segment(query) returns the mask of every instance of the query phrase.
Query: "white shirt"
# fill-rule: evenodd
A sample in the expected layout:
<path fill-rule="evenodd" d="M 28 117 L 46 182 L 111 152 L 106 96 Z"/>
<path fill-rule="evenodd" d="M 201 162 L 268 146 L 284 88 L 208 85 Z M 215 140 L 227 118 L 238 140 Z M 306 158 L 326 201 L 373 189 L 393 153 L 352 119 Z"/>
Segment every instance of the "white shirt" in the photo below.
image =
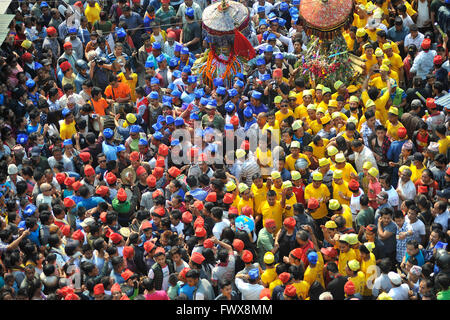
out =
<path fill-rule="evenodd" d="M 184 224 L 180 222 L 179 222 L 177 226 L 175 226 L 172 224 L 171 223 L 171 227 L 175 228 L 177 231 L 178 235 L 182 235 L 183 234 Z"/>
<path fill-rule="evenodd" d="M 418 14 L 416 23 L 419 28 L 420 28 L 424 27 L 424 23 L 428 20 L 430 19 L 430 15 L 428 6 L 428 2 L 425 0 L 426 1 L 421 1 L 419 0 L 417 3 L 417 14 Z"/>
<path fill-rule="evenodd" d="M 360 195 L 358 196 L 354 196 L 353 192 L 350 201 L 350 207 L 352 214 L 352 216 L 356 217 L 357 213 L 361 210 L 360 203 L 360 199 L 364 192 L 360 187 L 359 189 Z"/>
<path fill-rule="evenodd" d="M 405 218 L 405 221 L 410 224 L 413 230 L 413 235 L 414 239 L 420 243 L 422 242 L 421 236 L 425 235 L 426 233 L 425 224 L 419 219 L 417 219 L 417 221 L 413 223 L 411 223 L 407 215 Z"/>
<path fill-rule="evenodd" d="M 225 219 L 224 218 L 221 222 L 217 222 L 214 226 L 212 230 L 212 231 L 214 235 L 217 239 L 220 239 L 222 234 L 223 229 L 230 226 L 230 224 L 229 220 Z"/>
<path fill-rule="evenodd" d="M 408 300 L 409 296 L 408 294 L 409 290 L 409 286 L 407 284 L 403 283 L 398 287 L 392 287 L 389 292 L 388 295 L 392 297 L 394 301 L 395 300 Z"/>
<path fill-rule="evenodd" d="M 434 223 L 438 223 L 442 225 L 443 226 L 443 230 L 444 234 L 446 231 L 447 233 L 448 227 L 449 212 L 447 209 L 445 212 L 436 216 L 434 220 Z"/>
<path fill-rule="evenodd" d="M 414 184 L 410 179 L 408 182 L 404 183 L 399 179 L 397 188 L 401 191 L 404 197 L 408 200 L 414 200 L 416 193 L 416 189 Z"/>
<path fill-rule="evenodd" d="M 411 33 L 408 34 L 405 38 L 404 42 L 404 46 L 407 47 L 412 44 L 413 44 L 417 47 L 418 51 L 422 51 L 421 44 L 424 39 L 424 35 L 422 33 L 418 32 L 418 35 L 417 34 L 416 38 L 412 38 Z"/>
<path fill-rule="evenodd" d="M 407 13 L 406 17 L 399 16 L 402 18 L 403 22 L 403 27 L 408 27 L 409 29 L 411 25 L 415 23 L 414 22 L 408 14 Z"/>
<path fill-rule="evenodd" d="M 357 172 L 363 172 L 363 166 L 364 162 L 369 161 L 373 164 L 371 165 L 377 169 L 378 169 L 377 163 L 374 156 L 372 151 L 367 147 L 364 145 L 362 150 L 360 153 L 356 152 L 355 153 L 355 161 Z"/>
<path fill-rule="evenodd" d="M 265 15 L 268 16 L 271 11 L 273 7 L 273 5 L 269 2 L 266 1 L 263 6 L 265 7 Z M 251 16 L 259 14 L 258 13 L 258 7 L 262 5 L 259 4 L 259 1 L 257 1 L 253 4 Z"/>
<path fill-rule="evenodd" d="M 236 278 L 235 281 L 236 286 L 242 294 L 242 300 L 260 300 L 259 296 L 260 296 L 261 291 L 265 288 L 261 285 L 259 284 L 254 284 L 246 283 L 240 278 Z"/>
<path fill-rule="evenodd" d="M 395 207 L 399 205 L 399 197 L 395 189 L 391 186 L 392 187 L 388 190 L 384 190 L 386 189 L 382 188 L 382 191 L 385 191 L 387 194 L 388 192 L 388 200 L 389 204 L 393 207 Z"/>

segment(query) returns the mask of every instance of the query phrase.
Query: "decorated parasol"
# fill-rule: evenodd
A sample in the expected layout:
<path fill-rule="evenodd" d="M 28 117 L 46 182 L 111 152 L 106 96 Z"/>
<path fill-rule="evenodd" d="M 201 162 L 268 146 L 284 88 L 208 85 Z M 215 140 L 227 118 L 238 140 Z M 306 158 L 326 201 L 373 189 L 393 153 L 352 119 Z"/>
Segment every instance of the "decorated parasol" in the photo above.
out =
<path fill-rule="evenodd" d="M 247 38 L 250 36 L 249 24 L 250 20 L 249 9 L 241 3 L 233 1 L 224 0 L 210 5 L 203 11 L 202 18 L 202 25 L 204 34 L 209 44 L 209 49 L 205 51 L 202 55 L 194 64 L 192 71 L 201 75 L 202 82 L 213 88 L 213 79 L 219 77 L 223 79 L 227 87 L 231 87 L 232 80 L 237 73 L 243 73 L 243 64 L 247 61 L 255 57 L 255 50 Z"/>
<path fill-rule="evenodd" d="M 332 40 L 334 36 L 340 33 L 342 27 L 347 28 L 350 26 L 353 20 L 353 14 L 354 4 L 353 0 L 302 0 L 300 6 L 299 14 L 303 23 L 304 28 L 308 35 L 314 35 L 322 39 Z"/>

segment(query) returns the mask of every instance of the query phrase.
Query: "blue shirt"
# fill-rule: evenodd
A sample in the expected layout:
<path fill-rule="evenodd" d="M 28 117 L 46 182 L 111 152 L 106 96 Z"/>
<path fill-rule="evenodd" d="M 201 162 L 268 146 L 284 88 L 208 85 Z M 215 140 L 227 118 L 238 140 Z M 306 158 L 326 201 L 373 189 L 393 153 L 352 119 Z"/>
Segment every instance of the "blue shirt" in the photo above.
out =
<path fill-rule="evenodd" d="M 79 207 L 85 207 L 86 210 L 89 210 L 96 207 L 98 204 L 105 201 L 103 198 L 96 196 L 81 200 L 77 205 L 77 209 Z"/>
<path fill-rule="evenodd" d="M 193 300 L 193 293 L 196 288 L 195 286 L 191 287 L 189 285 L 185 284 L 181 286 L 178 291 L 178 295 L 182 294 L 182 293 L 186 295 L 188 299 L 189 300 Z"/>
<path fill-rule="evenodd" d="M 112 161 L 110 160 L 116 161 L 117 159 L 117 150 L 115 146 L 108 144 L 104 141 L 102 143 L 102 150 L 106 157 L 107 161 Z"/>
<path fill-rule="evenodd" d="M 41 226 L 38 222 L 38 228 L 34 231 L 29 234 L 27 238 L 40 247 L 41 246 L 39 238 L 39 231 Z"/>
<path fill-rule="evenodd" d="M 198 188 L 191 190 L 190 193 L 194 198 L 198 200 L 203 201 L 205 200 L 208 194 L 207 192 L 199 188 Z"/>
<path fill-rule="evenodd" d="M 425 260 L 423 255 L 422 250 L 421 251 L 420 249 L 418 254 L 414 256 L 417 260 L 418 264 L 418 266 L 422 267 L 425 263 Z M 406 256 L 405 254 L 406 260 L 409 258 L 409 255 L 406 251 Z"/>

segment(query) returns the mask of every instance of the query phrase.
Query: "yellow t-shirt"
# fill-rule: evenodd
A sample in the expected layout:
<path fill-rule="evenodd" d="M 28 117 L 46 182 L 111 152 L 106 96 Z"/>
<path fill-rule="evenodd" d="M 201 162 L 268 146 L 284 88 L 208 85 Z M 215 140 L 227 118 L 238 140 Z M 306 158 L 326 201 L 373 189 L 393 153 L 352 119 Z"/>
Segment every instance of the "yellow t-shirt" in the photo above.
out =
<path fill-rule="evenodd" d="M 403 61 L 400 55 L 396 53 L 392 53 L 394 54 L 390 57 L 387 58 L 391 61 L 391 67 L 398 75 L 403 67 Z"/>
<path fill-rule="evenodd" d="M 304 196 L 305 200 L 308 200 L 313 197 L 317 199 L 325 197 L 330 197 L 330 192 L 328 188 L 325 184 L 322 183 L 318 189 L 314 188 L 312 183 L 308 185 L 307 185 L 305 189 Z M 312 212 L 312 217 L 315 219 L 319 219 L 327 215 L 328 211 L 326 204 L 324 201 L 320 201 L 320 205 L 318 209 L 313 213 Z"/>
<path fill-rule="evenodd" d="M 238 195 L 237 194 L 231 206 L 236 207 L 234 208 L 238 208 L 238 207 L 240 200 L 240 196 Z"/>
<path fill-rule="evenodd" d="M 349 279 L 347 279 L 352 281 L 354 285 L 356 290 L 355 294 L 359 293 L 362 294 L 365 284 L 365 275 L 362 271 L 358 271 L 357 275 L 353 277 L 349 277 Z"/>
<path fill-rule="evenodd" d="M 331 165 L 331 171 L 340 170 L 343 172 L 343 180 L 348 183 L 352 178 L 351 173 L 355 173 L 353 174 L 357 175 L 357 173 L 353 166 L 349 163 L 346 162 L 344 168 L 340 169 L 337 169 L 335 165 Z"/>
<path fill-rule="evenodd" d="M 369 85 L 371 86 L 375 86 L 375 87 L 380 90 L 387 87 L 387 82 L 382 80 L 381 76 L 378 76 L 369 81 Z"/>
<path fill-rule="evenodd" d="M 439 147 L 439 153 L 446 155 L 448 147 L 450 144 L 450 136 L 446 136 L 445 138 L 441 139 L 438 141 Z"/>
<path fill-rule="evenodd" d="M 291 110 L 289 108 L 287 114 L 283 114 L 280 110 L 275 113 L 276 122 L 277 121 L 280 123 L 285 119 L 289 117 L 289 116 L 293 116 L 294 112 Z"/>
<path fill-rule="evenodd" d="M 374 30 L 373 31 L 367 28 L 366 31 L 369 37 L 372 41 L 376 41 L 377 39 L 377 32 L 381 30 L 381 29 L 378 28 Z"/>
<path fill-rule="evenodd" d="M 296 161 L 301 157 L 295 158 L 292 155 L 292 153 L 285 158 L 285 168 L 289 171 L 293 171 L 297 169 L 295 169 L 295 165 Z"/>
<path fill-rule="evenodd" d="M 128 85 L 130 89 L 130 96 L 132 101 L 135 102 L 136 100 L 136 95 L 135 90 L 138 78 L 136 73 L 132 73 L 131 76 L 132 79 L 130 80 L 126 79 L 126 78 L 123 72 L 118 75 L 118 79 L 123 83 Z"/>
<path fill-rule="evenodd" d="M 326 146 L 330 140 L 323 138 L 323 146 L 319 147 L 320 146 L 316 146 L 312 141 L 309 145 L 313 148 L 313 155 L 317 157 L 317 159 L 320 159 L 325 157 Z"/>
<path fill-rule="evenodd" d="M 389 137 L 394 141 L 399 140 L 398 133 L 398 129 L 402 127 L 404 127 L 400 121 L 398 121 L 396 125 L 393 125 L 388 119 L 386 122 L 387 134 L 388 138 Z"/>
<path fill-rule="evenodd" d="M 274 190 L 275 191 L 277 195 L 276 196 L 276 200 L 279 201 L 281 200 L 283 188 L 282 187 L 278 188 L 275 187 L 275 185 L 272 185 L 271 190 Z"/>
<path fill-rule="evenodd" d="M 277 279 L 271 282 L 269 286 L 270 293 L 272 296 L 273 291 L 275 287 L 283 284 L 283 282 L 279 279 L 277 277 Z"/>
<path fill-rule="evenodd" d="M 259 214 L 261 213 L 261 207 L 262 203 L 266 200 L 266 197 L 268 190 L 267 186 L 266 188 L 266 183 L 263 183 L 263 187 L 259 189 L 258 190 L 257 186 L 253 183 L 251 187 L 251 190 L 254 196 L 254 200 L 255 212 Z"/>
<path fill-rule="evenodd" d="M 310 127 L 312 131 L 312 134 L 315 135 L 323 128 L 323 125 L 320 123 L 319 123 L 317 119 L 315 120 L 310 123 Z"/>
<path fill-rule="evenodd" d="M 247 201 L 243 199 L 245 198 L 241 198 L 238 204 L 238 210 L 239 214 L 242 214 L 242 208 L 246 206 L 248 206 L 252 208 L 253 210 L 253 212 L 255 212 L 254 207 L 254 202 L 252 198 L 251 198 Z"/>
<path fill-rule="evenodd" d="M 363 54 L 361 57 L 363 59 L 368 60 L 365 63 L 366 68 L 366 72 L 369 72 L 370 68 L 374 65 L 377 64 L 377 60 L 375 56 L 373 54 L 370 59 L 368 56 L 367 58 L 367 54 Z"/>
<path fill-rule="evenodd" d="M 272 167 L 272 159 L 271 150 L 269 149 L 268 148 L 266 152 L 262 152 L 260 148 L 258 147 L 256 150 L 256 156 L 259 160 L 262 165 L 267 165 L 270 167 Z"/>
<path fill-rule="evenodd" d="M 347 44 L 348 51 L 352 51 L 353 49 L 354 44 L 355 40 L 351 38 L 348 32 L 345 32 L 344 34 L 344 38 Z M 354 21 L 354 26 L 355 24 L 355 19 Z M 357 28 L 361 28 L 359 27 L 357 26 Z"/>
<path fill-rule="evenodd" d="M 275 120 L 274 125 L 272 126 L 268 123 L 265 124 L 263 128 L 263 131 L 268 129 L 272 129 L 272 130 L 276 129 L 280 129 L 279 122 L 280 121 Z"/>
<path fill-rule="evenodd" d="M 387 117 L 387 111 L 385 107 L 387 102 L 389 99 L 390 95 L 388 90 L 386 90 L 383 95 L 374 101 L 375 105 L 375 109 L 379 112 L 379 117 L 381 118 L 377 118 L 383 125 L 386 123 Z M 363 91 L 362 94 L 361 98 L 362 98 L 364 105 L 369 99 L 369 97 L 367 91 Z"/>
<path fill-rule="evenodd" d="M 60 123 L 60 136 L 62 140 L 69 139 L 73 138 L 72 137 L 72 135 L 76 134 L 75 121 L 71 121 L 73 122 L 69 124 L 66 124 L 64 120 Z"/>
<path fill-rule="evenodd" d="M 298 296 L 305 300 L 308 296 L 310 286 L 309 283 L 303 280 L 302 281 L 291 284 L 296 288 L 296 292 Z"/>
<path fill-rule="evenodd" d="M 101 9 L 100 5 L 96 2 L 94 7 L 87 5 L 85 11 L 85 15 L 88 21 L 92 26 L 96 21 L 100 20 L 100 16 L 99 15 L 102 9 Z"/>
<path fill-rule="evenodd" d="M 376 278 L 372 276 L 377 273 L 376 272 L 376 261 L 375 257 L 373 253 L 370 253 L 370 258 L 366 261 L 362 259 L 360 264 L 361 268 L 361 271 L 364 273 L 365 277 L 364 287 L 362 295 L 364 296 L 368 296 L 372 295 L 372 290 L 367 287 L 367 283 L 368 279 L 372 277 L 372 281 Z"/>
<path fill-rule="evenodd" d="M 418 169 L 414 164 L 411 164 L 410 167 L 411 173 L 412 171 L 411 179 L 414 183 L 419 179 L 420 179 L 423 172 L 426 168 L 424 165 L 422 169 Z"/>
<path fill-rule="evenodd" d="M 307 111 L 306 106 L 303 105 L 305 104 L 302 104 L 295 108 L 294 113 L 294 118 L 297 119 L 302 119 L 304 117 L 308 117 L 308 115 Z"/>
<path fill-rule="evenodd" d="M 263 219 L 263 224 L 264 226 L 266 219 L 271 219 L 275 220 L 277 229 L 276 230 L 277 233 L 280 229 L 282 225 L 283 208 L 281 206 L 280 201 L 277 200 L 274 206 L 270 206 L 268 202 L 266 200 L 261 206 L 261 212 Z"/>
<path fill-rule="evenodd" d="M 360 18 L 360 16 L 358 14 L 354 13 L 353 16 L 354 16 L 353 25 L 354 26 L 358 28 L 364 28 L 367 23 L 367 18 Z M 351 50 L 354 48 L 352 47 L 349 49 Z"/>
<path fill-rule="evenodd" d="M 297 200 L 295 194 L 291 194 L 293 195 L 288 199 L 286 197 L 285 205 L 286 206 L 284 207 L 290 206 L 290 209 L 288 210 L 285 208 L 284 211 L 284 218 L 289 217 L 290 217 L 294 216 L 293 211 L 293 205 L 297 203 Z"/>
<path fill-rule="evenodd" d="M 269 285 L 274 281 L 277 279 L 277 275 L 276 270 L 275 268 L 268 268 L 262 273 L 261 278 L 262 282 Z"/>
<path fill-rule="evenodd" d="M 350 204 L 350 200 L 346 200 L 339 195 L 339 192 L 342 192 L 346 197 L 350 197 L 352 196 L 352 192 L 348 189 L 348 183 L 344 181 L 343 182 L 341 185 L 336 184 L 333 180 L 332 184 L 333 192 L 333 199 L 335 199 L 339 201 L 339 203 L 348 205 Z"/>
<path fill-rule="evenodd" d="M 346 275 L 346 273 L 345 269 L 347 265 L 347 262 L 357 258 L 354 250 L 351 247 L 348 252 L 341 252 L 339 253 L 338 264 L 338 270 L 341 275 Z"/>

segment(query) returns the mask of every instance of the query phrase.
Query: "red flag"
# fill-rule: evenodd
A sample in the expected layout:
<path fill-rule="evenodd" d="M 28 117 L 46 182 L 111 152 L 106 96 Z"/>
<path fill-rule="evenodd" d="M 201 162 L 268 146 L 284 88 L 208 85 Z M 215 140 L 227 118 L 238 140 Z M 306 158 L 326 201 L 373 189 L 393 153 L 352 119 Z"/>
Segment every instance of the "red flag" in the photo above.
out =
<path fill-rule="evenodd" d="M 236 55 L 246 57 L 244 58 L 250 59 L 248 60 L 253 59 L 256 55 L 256 53 L 253 47 L 247 38 L 240 32 L 236 29 L 235 30 L 234 51 Z"/>

